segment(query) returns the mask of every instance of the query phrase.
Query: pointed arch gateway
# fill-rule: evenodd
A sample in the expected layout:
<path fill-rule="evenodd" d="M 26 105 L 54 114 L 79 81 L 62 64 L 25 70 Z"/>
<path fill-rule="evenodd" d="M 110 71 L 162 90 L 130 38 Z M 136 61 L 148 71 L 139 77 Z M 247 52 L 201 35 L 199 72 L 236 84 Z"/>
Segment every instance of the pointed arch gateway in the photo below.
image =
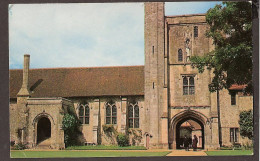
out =
<path fill-rule="evenodd" d="M 183 145 L 183 139 L 185 135 L 189 138 L 190 138 L 190 144 L 192 144 L 192 139 L 195 134 L 198 138 L 198 145 L 197 143 L 198 148 L 204 149 L 205 143 L 205 126 L 207 119 L 207 117 L 201 113 L 193 110 L 186 110 L 177 114 L 170 120 L 169 135 L 169 143 L 170 149 L 180 149 L 184 148 Z"/>
<path fill-rule="evenodd" d="M 43 113 L 38 114 L 34 119 L 32 124 L 34 128 L 34 142 L 34 146 L 42 145 L 51 146 L 51 141 L 52 135 L 54 131 L 53 126 L 55 125 L 53 117 L 47 113 L 43 112 Z"/>

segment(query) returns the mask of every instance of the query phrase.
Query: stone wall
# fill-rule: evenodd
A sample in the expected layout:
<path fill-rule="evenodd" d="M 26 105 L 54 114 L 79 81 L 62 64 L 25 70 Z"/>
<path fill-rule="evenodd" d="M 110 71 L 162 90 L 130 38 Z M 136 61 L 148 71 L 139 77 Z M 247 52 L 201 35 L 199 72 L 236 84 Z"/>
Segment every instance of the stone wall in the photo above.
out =
<path fill-rule="evenodd" d="M 145 111 L 144 100 L 143 96 L 134 96 L 122 97 L 118 96 L 114 97 L 110 97 L 82 98 L 71 98 L 74 104 L 75 110 L 79 117 L 79 108 L 81 104 L 88 104 L 90 109 L 90 113 L 89 124 L 82 124 L 80 128 L 82 131 L 83 137 L 82 144 L 90 143 L 107 145 L 112 144 L 117 144 L 115 137 L 111 138 L 107 136 L 103 129 L 103 125 L 106 125 L 106 103 L 112 102 L 117 108 L 117 124 L 112 125 L 116 131 L 120 133 L 126 133 L 128 129 L 128 115 L 127 113 L 129 104 L 135 105 L 136 103 L 139 107 L 139 126 L 138 130 L 141 130 L 144 135 L 146 124 L 147 126 Z M 143 138 L 140 144 L 143 145 Z"/>

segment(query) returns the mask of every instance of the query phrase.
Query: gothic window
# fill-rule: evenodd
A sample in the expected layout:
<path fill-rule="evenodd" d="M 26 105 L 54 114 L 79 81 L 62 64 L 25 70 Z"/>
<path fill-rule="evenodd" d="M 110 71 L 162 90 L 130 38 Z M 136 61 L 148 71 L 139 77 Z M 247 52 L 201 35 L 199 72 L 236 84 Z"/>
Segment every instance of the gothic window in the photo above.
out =
<path fill-rule="evenodd" d="M 129 128 L 139 128 L 139 107 L 138 105 L 132 106 L 131 104 L 128 108 L 128 118 Z"/>
<path fill-rule="evenodd" d="M 106 124 L 117 124 L 117 109 L 115 105 L 111 106 L 112 105 L 107 105 L 106 108 Z"/>
<path fill-rule="evenodd" d="M 238 128 L 230 128 L 230 142 L 235 143 L 233 142 L 238 142 Z"/>
<path fill-rule="evenodd" d="M 233 92 L 231 94 L 231 105 L 236 105 L 236 94 L 237 93 Z"/>
<path fill-rule="evenodd" d="M 194 95 L 195 93 L 195 89 L 194 76 L 184 76 L 183 79 L 183 95 Z"/>
<path fill-rule="evenodd" d="M 79 118 L 80 124 L 89 124 L 89 119 L 90 113 L 89 106 L 87 105 L 85 106 L 80 106 L 79 111 Z"/>
<path fill-rule="evenodd" d="M 183 61 L 183 58 L 182 49 L 179 49 L 178 52 L 178 61 L 181 62 Z"/>
<path fill-rule="evenodd" d="M 198 26 L 194 26 L 194 37 L 198 37 Z"/>

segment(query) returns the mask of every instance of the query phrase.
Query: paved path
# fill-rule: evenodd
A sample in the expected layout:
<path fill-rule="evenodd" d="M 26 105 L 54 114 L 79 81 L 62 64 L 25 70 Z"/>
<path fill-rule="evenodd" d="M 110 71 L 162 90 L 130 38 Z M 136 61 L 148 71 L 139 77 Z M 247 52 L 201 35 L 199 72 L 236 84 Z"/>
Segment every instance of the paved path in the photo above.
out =
<path fill-rule="evenodd" d="M 173 151 L 166 156 L 207 156 L 207 154 L 203 151 L 195 151 L 189 150 L 191 151 L 179 150 L 171 150 Z"/>

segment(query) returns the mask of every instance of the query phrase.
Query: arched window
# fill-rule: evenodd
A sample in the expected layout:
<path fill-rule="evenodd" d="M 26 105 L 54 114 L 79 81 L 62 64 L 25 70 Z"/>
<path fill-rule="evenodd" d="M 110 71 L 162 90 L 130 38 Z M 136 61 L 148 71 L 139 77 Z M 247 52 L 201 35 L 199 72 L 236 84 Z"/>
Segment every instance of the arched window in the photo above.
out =
<path fill-rule="evenodd" d="M 79 118 L 80 124 L 89 124 L 90 110 L 88 105 L 84 106 L 80 106 L 79 111 Z"/>
<path fill-rule="evenodd" d="M 178 61 L 181 62 L 183 61 L 183 56 L 182 49 L 179 49 L 178 52 Z"/>
<path fill-rule="evenodd" d="M 198 37 L 198 26 L 194 26 L 194 37 Z"/>
<path fill-rule="evenodd" d="M 139 128 L 139 107 L 140 106 L 136 105 L 133 107 L 131 104 L 128 108 L 128 118 L 129 128 Z"/>
<path fill-rule="evenodd" d="M 111 105 L 107 105 L 106 108 L 106 124 L 117 124 L 117 109 L 115 105 L 114 104 L 111 108 Z"/>
<path fill-rule="evenodd" d="M 195 93 L 195 87 L 194 80 L 194 76 L 184 76 L 183 79 L 183 95 L 194 95 Z"/>

